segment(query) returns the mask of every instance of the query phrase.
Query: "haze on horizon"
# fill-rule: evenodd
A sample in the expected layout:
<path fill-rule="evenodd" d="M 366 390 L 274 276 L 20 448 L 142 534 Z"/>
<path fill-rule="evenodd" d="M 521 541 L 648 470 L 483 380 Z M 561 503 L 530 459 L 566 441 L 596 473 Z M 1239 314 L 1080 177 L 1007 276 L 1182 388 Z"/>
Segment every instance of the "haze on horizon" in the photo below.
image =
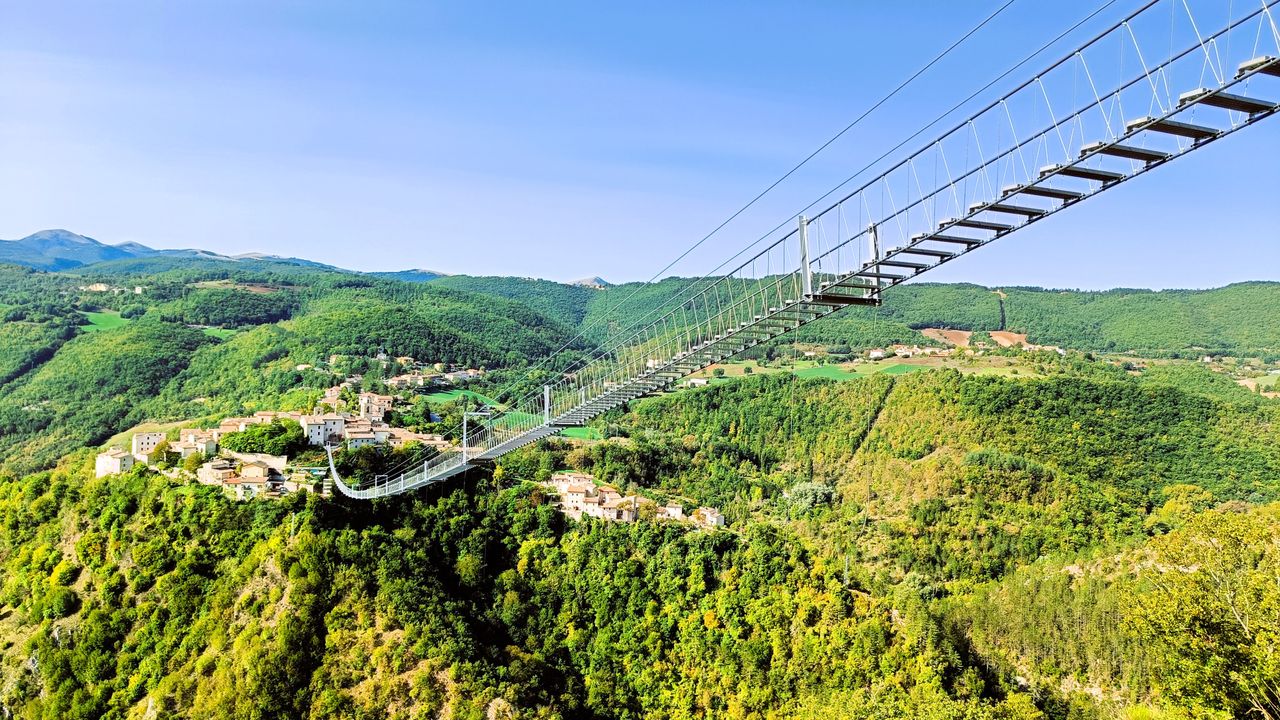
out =
<path fill-rule="evenodd" d="M 819 3 L 718 6 L 495 6 L 325 3 L 267 7 L 252 3 L 56 2 L 0 8 L 0 238 L 12 239 L 59 226 L 106 242 L 295 256 L 359 270 L 426 268 L 454 273 L 548 277 L 557 281 L 597 275 L 615 283 L 648 278 L 1001 3 L 985 0 L 947 5 L 859 6 Z M 1264 122 L 998 243 L 929 274 L 928 280 L 1093 289 L 1115 287 L 1206 287 L 1275 277 L 1280 259 L 1280 213 L 1271 196 L 1280 181 L 1280 127 Z M 679 266 L 674 274 L 702 274 L 1092 9 L 1018 1 L 997 20 Z M 1035 63 L 1018 80 L 1134 7 L 1122 1 Z"/>

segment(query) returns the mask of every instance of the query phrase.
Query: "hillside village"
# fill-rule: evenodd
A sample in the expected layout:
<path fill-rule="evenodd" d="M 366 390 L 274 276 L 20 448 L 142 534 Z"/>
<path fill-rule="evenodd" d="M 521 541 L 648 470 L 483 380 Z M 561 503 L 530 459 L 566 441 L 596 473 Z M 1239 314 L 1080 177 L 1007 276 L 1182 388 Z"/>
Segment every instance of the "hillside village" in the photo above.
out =
<path fill-rule="evenodd" d="M 411 443 L 442 450 L 453 444 L 442 435 L 418 432 L 388 424 L 387 416 L 414 391 L 458 385 L 483 377 L 484 370 L 448 368 L 442 364 L 420 367 L 409 357 L 387 358 L 379 354 L 384 368 L 394 364 L 415 369 L 383 380 L 385 385 L 401 392 L 402 396 L 360 390 L 363 378 L 355 374 L 323 391 L 314 412 L 284 411 L 257 411 L 251 415 L 224 417 L 214 427 L 178 429 L 174 440 L 170 431 L 138 431 L 131 436 L 129 448 L 113 447 L 100 452 L 95 458 L 95 476 L 100 478 L 127 472 L 140 463 L 157 469 L 163 458 L 177 458 L 179 467 L 166 471 L 172 478 L 185 474 L 201 484 L 219 487 L 232 499 L 274 499 L 296 492 L 330 493 L 327 465 L 299 465 L 286 456 L 236 451 L 224 446 L 224 438 L 284 420 L 296 423 L 307 445 L 315 449 L 340 446 L 350 449 L 369 447 L 402 448 Z M 557 497 L 556 508 L 571 519 L 593 518 L 608 522 L 667 521 L 687 523 L 710 530 L 725 525 L 725 518 L 716 508 L 700 507 L 688 514 L 678 503 L 657 504 L 653 499 L 634 494 L 625 495 L 613 487 L 598 483 L 591 474 L 564 471 L 539 484 Z M 333 355 L 329 362 L 336 366 L 343 358 Z"/>
<path fill-rule="evenodd" d="M 395 402 L 395 396 L 364 392 L 357 394 L 358 406 L 355 413 L 330 411 L 311 414 L 296 412 L 261 411 L 249 416 L 223 418 L 216 427 L 206 429 L 190 428 L 179 430 L 177 441 L 170 441 L 167 432 L 140 432 L 133 434 L 130 449 L 112 448 L 97 455 L 94 473 L 99 477 L 128 471 L 134 464 L 151 462 L 158 450 L 184 460 L 191 457 L 211 458 L 199 466 L 195 476 L 201 483 L 221 486 L 238 499 L 260 496 L 266 497 L 315 488 L 314 475 L 299 469 L 290 470 L 287 458 L 256 453 L 236 453 L 221 447 L 222 438 L 234 433 L 241 433 L 256 425 L 268 425 L 279 420 L 288 420 L 298 424 L 307 443 L 316 447 L 343 445 L 349 448 L 383 445 L 398 448 L 412 442 L 439 449 L 451 444 L 440 435 L 420 433 L 389 425 L 383 420 Z M 337 396 L 348 386 L 340 385 L 326 390 L 324 407 L 341 406 Z"/>
<path fill-rule="evenodd" d="M 221 418 L 214 427 L 179 429 L 174 439 L 170 432 L 144 431 L 133 433 L 128 449 L 113 446 L 95 456 L 95 476 L 102 477 L 129 471 L 135 464 L 157 465 L 172 457 L 183 467 L 169 471 L 172 477 L 185 472 L 201 483 L 221 487 L 231 496 L 240 500 L 254 497 L 275 498 L 292 492 L 307 491 L 329 492 L 325 482 L 327 467 L 294 466 L 286 456 L 236 452 L 223 446 L 225 437 L 282 421 L 296 422 L 307 445 L 316 448 L 340 446 L 350 449 L 379 446 L 397 449 L 412 443 L 442 449 L 452 444 L 439 434 L 423 433 L 389 425 L 385 420 L 401 398 L 372 391 L 360 391 L 363 375 L 353 374 L 323 392 L 313 412 L 287 411 L 256 411 L 252 415 Z M 411 357 L 391 358 L 380 352 L 372 359 L 384 369 L 394 368 L 406 371 L 382 381 L 387 387 L 411 397 L 415 393 L 451 388 L 484 377 L 485 370 L 452 366 L 441 363 L 418 363 Z M 334 355 L 329 358 L 330 365 L 337 366 L 349 357 Z M 190 458 L 200 462 L 192 469 Z"/>
<path fill-rule="evenodd" d="M 552 475 L 550 480 L 539 484 L 557 495 L 556 507 L 562 513 L 576 520 L 588 517 L 613 522 L 629 523 L 642 520 L 690 522 L 707 530 L 725 526 L 724 516 L 715 508 L 701 506 L 686 516 L 682 505 L 675 503 L 659 505 L 651 499 L 634 494 L 625 495 L 611 486 L 597 484 L 594 476 L 584 473 L 566 472 Z"/>
<path fill-rule="evenodd" d="M 299 492 L 330 493 L 327 464 L 305 465 L 292 462 L 288 456 L 236 451 L 223 445 L 226 437 L 284 421 L 296 423 L 307 446 L 315 449 L 340 446 L 351 450 L 367 447 L 403 448 L 411 443 L 442 450 L 453 444 L 443 436 L 390 425 L 386 417 L 414 391 L 462 384 L 483 376 L 483 370 L 448 368 L 442 365 L 429 369 L 417 368 L 384 380 L 385 385 L 401 392 L 402 396 L 359 390 L 363 377 L 355 374 L 324 390 L 313 412 L 259 410 L 251 415 L 226 417 L 210 428 L 181 428 L 176 433 L 161 431 L 137 431 L 131 436 L 128 449 L 112 446 L 95 457 L 95 476 L 101 478 L 130 471 L 138 463 L 158 469 L 167 458 L 176 458 L 178 467 L 163 470 L 172 477 L 186 476 L 201 484 L 219 487 L 233 500 L 272 499 Z M 576 521 L 587 517 L 609 522 L 666 521 L 688 523 L 708 530 L 724 526 L 725 518 L 716 508 L 700 507 L 686 515 L 683 504 L 671 503 L 660 505 L 650 498 L 634 494 L 625 495 L 613 487 L 598 483 L 591 474 L 563 471 L 538 484 L 556 496 L 555 508 Z M 411 357 L 384 358 L 386 366 L 415 367 Z M 336 365 L 341 358 L 335 356 L 329 361 Z"/>

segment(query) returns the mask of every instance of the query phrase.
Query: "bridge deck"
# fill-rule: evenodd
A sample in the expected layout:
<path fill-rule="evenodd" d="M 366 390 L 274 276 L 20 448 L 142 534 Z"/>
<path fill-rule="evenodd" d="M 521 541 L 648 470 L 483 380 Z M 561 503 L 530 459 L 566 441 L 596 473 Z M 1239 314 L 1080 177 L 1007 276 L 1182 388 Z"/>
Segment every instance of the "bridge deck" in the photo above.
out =
<path fill-rule="evenodd" d="M 475 448 L 449 450 L 418 467 L 364 488 L 351 487 L 339 477 L 330 452 L 330 471 L 340 492 L 364 499 L 397 494 L 453 477 L 479 462 L 491 460 L 624 405 L 635 398 L 669 388 L 677 379 L 797 329 L 851 304 L 878 305 L 883 292 L 934 268 L 1279 112 L 1280 104 L 1231 91 L 1258 77 L 1264 90 L 1280 97 L 1280 84 L 1266 77 L 1280 78 L 1280 58 L 1267 55 L 1241 62 L 1234 77 L 1224 77 L 1215 88 L 1198 87 L 1177 97 L 1177 102 L 1158 103 L 1158 113 L 1131 120 L 1102 140 L 1085 142 L 1082 136 L 1074 149 L 1063 144 L 1066 158 L 1040 168 L 1037 174 L 960 208 L 960 215 L 930 225 L 934 229 L 911 235 L 899 246 L 881 253 L 873 224 L 871 228 L 872 256 L 846 273 L 819 275 L 810 271 L 805 219 L 799 229 L 801 261 L 797 286 L 805 292 L 786 294 L 778 282 L 776 297 L 762 292 L 742 296 L 760 305 L 745 309 L 734 295 L 726 308 L 716 294 L 714 317 L 711 303 L 703 298 L 706 320 L 696 327 L 710 329 L 693 335 L 681 346 L 658 344 L 673 351 L 644 361 L 635 371 L 592 384 L 583 379 L 577 402 L 552 406 L 549 389 L 544 414 L 508 413 L 488 422 L 467 439 Z M 674 323 L 670 332 L 681 335 L 687 331 Z M 618 368 L 631 367 L 619 360 Z M 695 317 L 699 306 L 691 305 Z"/>

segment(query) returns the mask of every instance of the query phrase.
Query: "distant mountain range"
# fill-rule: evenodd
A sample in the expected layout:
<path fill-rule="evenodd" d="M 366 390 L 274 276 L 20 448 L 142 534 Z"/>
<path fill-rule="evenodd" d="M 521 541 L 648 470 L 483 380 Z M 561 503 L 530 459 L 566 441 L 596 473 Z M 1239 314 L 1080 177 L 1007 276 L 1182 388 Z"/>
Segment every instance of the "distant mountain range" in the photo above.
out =
<path fill-rule="evenodd" d="M 47 271 L 69 270 L 104 262 L 156 257 L 206 259 L 229 261 L 265 261 L 335 270 L 340 269 L 309 260 L 256 253 L 228 256 L 197 249 L 158 250 L 133 242 L 109 245 L 92 238 L 62 229 L 42 230 L 19 240 L 0 240 L 0 263 L 16 264 Z"/>
<path fill-rule="evenodd" d="M 368 274 L 378 277 L 403 281 L 408 282 L 416 282 L 421 283 L 430 281 L 449 276 L 450 274 L 431 270 L 421 269 L 408 269 L 410 270 L 369 272 Z"/>
<path fill-rule="evenodd" d="M 117 274 L 133 272 L 158 272 L 181 265 L 183 259 L 231 262 L 257 262 L 281 264 L 339 272 L 358 272 L 305 259 L 253 252 L 236 255 L 225 255 L 197 249 L 158 250 L 133 242 L 112 245 L 63 229 L 42 230 L 19 240 L 0 240 L 0 264 L 13 264 L 46 271 L 69 271 L 83 268 L 99 271 L 89 267 L 106 262 L 100 269 L 104 274 Z M 422 283 L 449 277 L 449 273 L 425 269 L 360 273 L 376 277 Z M 611 285 L 600 277 L 589 277 L 563 284 L 599 288 Z"/>
<path fill-rule="evenodd" d="M 64 230 L 55 229 L 41 231 L 21 239 L 13 241 L 0 241 L 0 262 L 17 264 L 44 270 L 63 270 L 94 263 L 155 254 L 154 250 L 135 243 L 127 243 L 113 246 L 105 244 L 91 238 Z"/>

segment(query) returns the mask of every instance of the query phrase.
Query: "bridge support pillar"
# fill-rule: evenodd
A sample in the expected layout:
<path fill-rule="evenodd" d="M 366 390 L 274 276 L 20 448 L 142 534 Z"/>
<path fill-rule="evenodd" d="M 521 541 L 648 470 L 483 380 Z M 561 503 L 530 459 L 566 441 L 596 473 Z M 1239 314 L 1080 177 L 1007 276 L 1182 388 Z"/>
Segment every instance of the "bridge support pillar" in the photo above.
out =
<path fill-rule="evenodd" d="M 803 215 L 799 215 L 798 235 L 800 246 L 800 268 L 803 299 L 808 300 L 813 298 L 812 277 L 809 258 L 809 247 L 807 231 L 808 219 Z"/>
<path fill-rule="evenodd" d="M 552 390 L 550 385 L 544 385 L 543 391 L 544 411 L 544 424 L 550 424 L 551 418 L 551 412 Z"/>

